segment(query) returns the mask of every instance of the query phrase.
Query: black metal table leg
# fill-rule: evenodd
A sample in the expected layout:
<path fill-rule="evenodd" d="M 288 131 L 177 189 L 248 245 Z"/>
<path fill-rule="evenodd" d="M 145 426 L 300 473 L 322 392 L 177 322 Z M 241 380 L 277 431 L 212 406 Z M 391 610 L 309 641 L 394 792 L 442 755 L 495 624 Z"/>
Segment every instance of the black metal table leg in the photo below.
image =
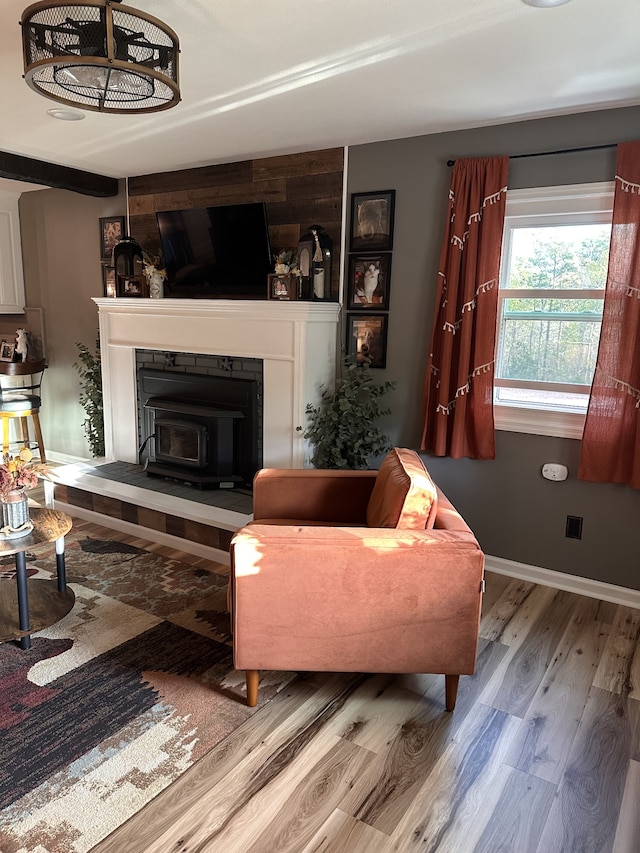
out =
<path fill-rule="evenodd" d="M 19 625 L 20 631 L 30 631 L 30 625 L 26 566 L 26 557 L 24 551 L 19 551 L 15 555 L 17 590 L 19 618 Z M 28 634 L 19 639 L 19 644 L 22 649 L 29 649 L 31 646 L 31 636 Z"/>
<path fill-rule="evenodd" d="M 64 537 L 61 537 L 55 541 L 57 576 L 57 588 L 59 592 L 66 592 L 66 576 L 65 553 L 65 548 Z"/>

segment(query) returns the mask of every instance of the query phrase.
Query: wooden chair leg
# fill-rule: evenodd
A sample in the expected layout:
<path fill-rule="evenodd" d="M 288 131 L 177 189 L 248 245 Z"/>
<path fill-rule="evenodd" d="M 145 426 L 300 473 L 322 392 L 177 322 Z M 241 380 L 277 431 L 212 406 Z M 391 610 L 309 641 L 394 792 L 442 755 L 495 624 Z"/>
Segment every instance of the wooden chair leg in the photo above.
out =
<path fill-rule="evenodd" d="M 36 440 L 40 453 L 40 459 L 43 464 L 46 463 L 46 459 L 44 443 L 41 429 L 39 419 L 39 414 L 34 412 L 32 415 Z"/>
<path fill-rule="evenodd" d="M 3 454 L 8 454 L 9 450 L 10 432 L 10 417 L 2 417 L 3 425 L 3 438 L 2 443 Z"/>
<path fill-rule="evenodd" d="M 451 675 L 447 674 L 445 677 L 445 703 L 446 711 L 451 712 L 454 710 L 456 702 L 460 675 Z"/>
<path fill-rule="evenodd" d="M 22 439 L 24 447 L 29 447 L 29 439 L 28 422 L 26 417 L 21 417 L 20 419 L 22 435 Z"/>
<path fill-rule="evenodd" d="M 246 683 L 247 701 L 248 707 L 255 707 L 257 703 L 258 698 L 259 676 L 260 674 L 258 670 L 246 670 L 245 673 Z"/>

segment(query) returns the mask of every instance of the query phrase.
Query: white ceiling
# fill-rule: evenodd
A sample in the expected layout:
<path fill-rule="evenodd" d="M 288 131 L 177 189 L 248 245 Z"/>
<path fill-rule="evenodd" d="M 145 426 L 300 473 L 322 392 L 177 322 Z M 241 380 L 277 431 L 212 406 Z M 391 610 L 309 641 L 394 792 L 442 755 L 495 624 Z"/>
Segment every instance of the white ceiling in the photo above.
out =
<path fill-rule="evenodd" d="M 180 67 L 182 102 L 171 110 L 143 116 L 103 115 L 86 110 L 84 121 L 62 122 L 46 115 L 57 104 L 31 91 L 23 80 L 19 19 L 29 0 L 2 0 L 0 7 L 0 103 L 2 107 L 0 150 L 115 177 L 124 177 L 269 155 L 390 139 L 610 107 L 640 104 L 640 2 L 636 0 L 576 0 L 557 8 L 533 8 L 518 0 L 323 0 L 317 3 L 288 0 L 130 0 L 130 4 L 163 20 L 178 33 L 181 43 Z"/>

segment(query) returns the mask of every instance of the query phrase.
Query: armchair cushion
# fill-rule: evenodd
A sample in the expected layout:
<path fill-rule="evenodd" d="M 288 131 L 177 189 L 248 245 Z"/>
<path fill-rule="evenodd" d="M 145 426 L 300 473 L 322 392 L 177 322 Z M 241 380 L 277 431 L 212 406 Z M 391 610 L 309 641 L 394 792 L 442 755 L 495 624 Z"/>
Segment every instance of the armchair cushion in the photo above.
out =
<path fill-rule="evenodd" d="M 394 448 L 389 452 L 379 469 L 367 509 L 367 526 L 371 528 L 392 528 L 429 529 L 433 528 L 437 511 L 437 491 L 428 474 L 418 454 L 414 451 L 403 448 Z"/>

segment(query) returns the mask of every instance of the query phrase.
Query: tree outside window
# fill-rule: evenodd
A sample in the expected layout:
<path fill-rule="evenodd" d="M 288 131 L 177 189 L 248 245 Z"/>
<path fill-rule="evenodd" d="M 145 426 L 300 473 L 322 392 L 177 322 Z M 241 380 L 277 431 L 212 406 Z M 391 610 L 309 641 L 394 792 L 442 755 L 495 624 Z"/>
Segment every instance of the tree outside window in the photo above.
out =
<path fill-rule="evenodd" d="M 495 379 L 496 425 L 500 429 L 501 407 L 534 410 L 544 422 L 546 412 L 585 413 L 597 355 L 606 278 L 611 227 L 607 185 L 601 188 L 597 205 L 593 199 L 593 184 L 586 189 L 580 186 L 526 191 L 526 204 L 521 203 L 516 190 L 515 214 L 508 195 L 498 310 L 497 361 Z M 562 434 L 552 429 L 526 429 L 526 431 Z M 537 191 L 542 198 L 534 199 Z"/>

